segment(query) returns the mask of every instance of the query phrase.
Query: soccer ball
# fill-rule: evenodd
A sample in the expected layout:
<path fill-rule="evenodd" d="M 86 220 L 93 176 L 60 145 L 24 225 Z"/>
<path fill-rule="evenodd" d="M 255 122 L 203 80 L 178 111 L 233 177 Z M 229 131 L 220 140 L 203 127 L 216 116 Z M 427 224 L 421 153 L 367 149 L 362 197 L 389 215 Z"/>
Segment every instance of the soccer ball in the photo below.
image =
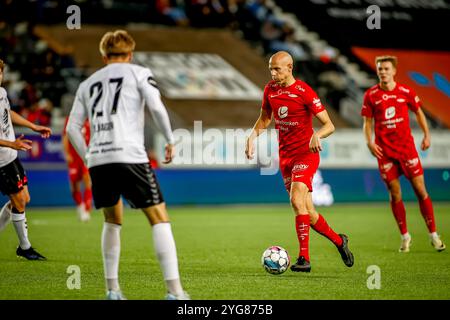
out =
<path fill-rule="evenodd" d="M 287 251 L 283 248 L 279 246 L 271 246 L 266 249 L 263 253 L 261 261 L 264 268 L 267 272 L 271 274 L 278 275 L 284 273 L 288 268 L 290 264 L 290 258 Z"/>

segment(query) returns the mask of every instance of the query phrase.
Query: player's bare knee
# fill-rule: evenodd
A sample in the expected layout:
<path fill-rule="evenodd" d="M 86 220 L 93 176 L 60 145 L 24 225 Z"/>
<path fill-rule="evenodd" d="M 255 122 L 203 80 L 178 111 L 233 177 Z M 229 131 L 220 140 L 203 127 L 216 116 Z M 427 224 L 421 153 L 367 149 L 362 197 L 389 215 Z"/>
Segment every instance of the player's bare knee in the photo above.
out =
<path fill-rule="evenodd" d="M 146 208 L 143 208 L 142 210 L 146 216 L 149 222 L 152 226 L 159 223 L 163 223 L 170 222 L 168 213 L 166 207 L 165 203 L 159 203 L 161 204 L 151 206 Z"/>
<path fill-rule="evenodd" d="M 400 187 L 395 184 L 392 184 L 388 185 L 389 193 L 392 201 L 393 200 L 395 202 L 402 200 L 402 193 Z"/>
<path fill-rule="evenodd" d="M 398 202 L 402 200 L 402 196 L 401 192 L 390 192 L 390 197 L 393 202 Z"/>
<path fill-rule="evenodd" d="M 425 188 L 421 188 L 419 189 L 414 188 L 415 193 L 418 199 L 420 200 L 424 200 L 429 196 Z"/>
<path fill-rule="evenodd" d="M 297 196 L 291 196 L 290 199 L 292 209 L 293 207 L 294 212 L 298 214 L 303 213 L 307 211 L 306 206 L 306 205 L 301 202 L 299 197 Z"/>
<path fill-rule="evenodd" d="M 413 189 L 418 199 L 424 200 L 425 199 L 428 197 L 428 194 L 424 184 L 423 181 L 414 181 L 413 179 L 412 183 Z"/>
<path fill-rule="evenodd" d="M 12 206 L 13 207 L 18 211 L 20 212 L 24 212 L 26 207 L 27 201 L 27 194 L 22 190 L 20 192 L 10 196 L 10 198 Z"/>
<path fill-rule="evenodd" d="M 107 218 L 106 216 L 104 221 L 111 224 L 121 225 L 122 224 L 122 220 L 121 219 L 116 217 L 108 216 Z"/>
<path fill-rule="evenodd" d="M 19 212 L 24 212 L 26 208 L 26 203 L 25 199 L 21 198 L 19 199 L 15 198 L 17 199 L 11 199 L 11 203 L 13 208 L 14 208 Z"/>
<path fill-rule="evenodd" d="M 319 217 L 317 212 L 315 210 L 311 211 L 308 210 L 310 223 L 312 225 L 314 225 L 317 221 Z"/>

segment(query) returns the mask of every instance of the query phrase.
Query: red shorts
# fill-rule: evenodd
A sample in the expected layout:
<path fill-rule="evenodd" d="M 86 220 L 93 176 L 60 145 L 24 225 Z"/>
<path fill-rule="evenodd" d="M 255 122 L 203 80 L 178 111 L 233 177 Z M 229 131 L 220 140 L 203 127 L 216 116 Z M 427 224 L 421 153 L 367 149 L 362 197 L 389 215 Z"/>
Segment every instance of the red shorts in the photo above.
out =
<path fill-rule="evenodd" d="M 82 180 L 84 175 L 89 173 L 89 172 L 86 166 L 82 160 L 78 157 L 73 157 L 74 160 L 69 164 L 68 163 L 68 167 L 69 177 L 71 182 L 77 182 Z"/>
<path fill-rule="evenodd" d="M 380 173 L 383 180 L 387 183 L 393 180 L 399 178 L 403 173 L 406 178 L 410 180 L 417 176 L 423 175 L 423 169 L 419 157 L 416 155 L 410 159 L 406 160 L 400 160 L 388 158 L 377 159 Z"/>
<path fill-rule="evenodd" d="M 280 158 L 280 168 L 286 189 L 290 193 L 291 183 L 294 182 L 301 182 L 305 184 L 308 188 L 311 193 L 312 191 L 312 185 L 313 177 L 319 167 L 320 159 L 319 153 L 309 153 L 297 157 L 291 158 Z"/>

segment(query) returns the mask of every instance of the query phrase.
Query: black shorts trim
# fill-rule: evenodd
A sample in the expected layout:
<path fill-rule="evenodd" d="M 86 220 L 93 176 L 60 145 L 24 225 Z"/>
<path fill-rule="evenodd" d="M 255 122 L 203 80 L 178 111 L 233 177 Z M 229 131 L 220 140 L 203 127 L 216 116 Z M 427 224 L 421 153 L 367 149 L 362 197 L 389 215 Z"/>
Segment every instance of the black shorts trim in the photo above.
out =
<path fill-rule="evenodd" d="M 127 200 L 132 208 L 146 208 L 150 206 L 156 205 L 164 202 L 162 194 L 154 172 L 148 163 L 138 164 L 110 163 L 89 168 L 89 172 L 92 180 L 92 191 L 95 206 L 97 209 L 114 206 L 122 196 Z"/>
<path fill-rule="evenodd" d="M 5 166 L 0 168 L 0 190 L 4 195 L 8 195 L 15 194 L 23 190 L 24 186 L 28 185 L 28 180 L 23 167 L 18 157 L 15 160 Z"/>

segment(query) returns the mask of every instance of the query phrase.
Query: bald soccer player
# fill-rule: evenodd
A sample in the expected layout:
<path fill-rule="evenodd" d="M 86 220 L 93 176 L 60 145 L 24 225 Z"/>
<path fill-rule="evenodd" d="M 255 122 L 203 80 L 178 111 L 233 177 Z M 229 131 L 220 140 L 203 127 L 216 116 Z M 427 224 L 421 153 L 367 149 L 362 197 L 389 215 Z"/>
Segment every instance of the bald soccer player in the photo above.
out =
<path fill-rule="evenodd" d="M 272 79 L 265 87 L 260 115 L 246 143 L 246 155 L 248 159 L 253 159 L 254 153 L 254 140 L 270 125 L 273 116 L 275 120 L 275 127 L 278 131 L 280 167 L 286 189 L 290 196 L 291 205 L 295 214 L 295 223 L 299 246 L 299 252 L 297 262 L 290 267 L 293 272 L 311 272 L 311 267 L 309 253 L 309 231 L 310 227 L 333 242 L 337 248 L 345 265 L 350 268 L 354 263 L 354 258 L 348 246 L 348 237 L 343 234 L 337 234 L 327 223 L 323 216 L 315 210 L 312 199 L 312 179 L 320 163 L 321 140 L 334 132 L 335 128 L 325 109 L 316 93 L 303 81 L 295 79 L 292 73 L 293 67 L 292 57 L 286 52 L 281 51 L 273 55 L 269 61 L 269 68 Z M 313 115 L 318 118 L 322 125 L 318 131 L 313 131 L 312 120 Z"/>

